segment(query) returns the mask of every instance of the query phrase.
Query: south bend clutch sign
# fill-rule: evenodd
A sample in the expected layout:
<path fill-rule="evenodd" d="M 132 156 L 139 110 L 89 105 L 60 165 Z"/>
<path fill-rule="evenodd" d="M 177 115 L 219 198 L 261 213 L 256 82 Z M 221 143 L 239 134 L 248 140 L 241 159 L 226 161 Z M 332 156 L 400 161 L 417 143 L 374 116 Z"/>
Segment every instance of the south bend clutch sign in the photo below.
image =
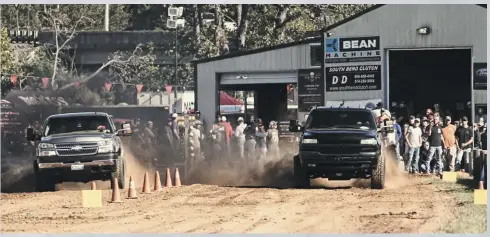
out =
<path fill-rule="evenodd" d="M 326 64 L 333 63 L 363 62 L 372 61 L 381 61 L 380 42 L 380 36 L 369 36 L 370 37 L 334 38 L 326 38 L 324 43 L 325 47 L 325 53 L 324 60 Z"/>

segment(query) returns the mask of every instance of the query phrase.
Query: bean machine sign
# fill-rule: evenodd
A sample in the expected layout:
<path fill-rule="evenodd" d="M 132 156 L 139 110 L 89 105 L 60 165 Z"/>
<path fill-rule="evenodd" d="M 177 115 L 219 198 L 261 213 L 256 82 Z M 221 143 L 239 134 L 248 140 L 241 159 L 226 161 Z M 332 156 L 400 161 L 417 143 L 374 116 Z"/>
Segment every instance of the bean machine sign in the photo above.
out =
<path fill-rule="evenodd" d="M 324 92 L 324 81 L 322 77 L 321 69 L 300 69 L 298 76 L 298 107 L 299 111 L 304 112 L 308 112 L 312 107 L 319 106 L 323 106 L 325 93 Z"/>
<path fill-rule="evenodd" d="M 474 75 L 473 80 L 474 84 L 473 88 L 476 90 L 486 90 L 487 88 L 487 63 L 474 63 Z"/>
<path fill-rule="evenodd" d="M 381 89 L 381 65 L 363 65 L 357 66 L 345 66 L 325 67 L 326 81 L 326 91 L 332 92 L 333 91 L 356 91 L 377 90 Z"/>
<path fill-rule="evenodd" d="M 324 62 L 325 64 L 336 63 L 362 62 L 373 61 L 381 61 L 380 40 L 380 36 L 371 36 L 369 37 L 343 38 L 331 38 L 325 37 L 325 51 Z"/>

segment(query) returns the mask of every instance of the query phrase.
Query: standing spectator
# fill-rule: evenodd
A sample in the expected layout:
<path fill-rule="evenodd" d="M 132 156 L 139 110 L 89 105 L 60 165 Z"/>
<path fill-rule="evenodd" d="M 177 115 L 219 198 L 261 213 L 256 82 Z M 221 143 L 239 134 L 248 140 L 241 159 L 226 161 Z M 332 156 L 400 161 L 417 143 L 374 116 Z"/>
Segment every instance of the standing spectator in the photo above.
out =
<path fill-rule="evenodd" d="M 485 114 L 483 108 L 479 107 L 477 110 L 477 113 L 475 117 L 475 122 L 480 122 L 480 120 L 483 120 L 483 123 L 486 123 L 487 121 L 487 117 L 486 112 Z"/>
<path fill-rule="evenodd" d="M 225 143 L 224 152 L 228 153 L 227 154 L 227 155 L 231 155 L 231 151 L 230 144 L 231 138 L 233 134 L 233 129 L 229 122 L 227 122 L 227 118 L 224 116 L 222 116 L 221 119 L 221 124 L 224 128 L 225 136 Z"/>
<path fill-rule="evenodd" d="M 432 109 L 428 108 L 426 111 L 425 117 L 426 116 L 428 118 L 431 116 L 433 116 L 433 112 Z"/>
<path fill-rule="evenodd" d="M 173 135 L 174 141 L 174 145 L 178 144 L 178 142 L 180 139 L 179 131 L 179 127 L 177 119 L 178 115 L 175 113 L 172 114 L 171 123 L 171 127 Z"/>
<path fill-rule="evenodd" d="M 257 126 L 256 137 L 257 147 L 258 151 L 257 151 L 259 159 L 261 159 L 265 158 L 267 151 L 267 133 L 265 130 L 262 119 L 259 118 L 257 121 Z"/>
<path fill-rule="evenodd" d="M 224 128 L 217 123 L 216 123 L 212 125 L 212 129 L 209 131 L 212 142 L 212 158 L 216 160 L 220 160 L 222 156 L 221 152 L 223 149 L 224 140 L 226 140 L 224 133 Z"/>
<path fill-rule="evenodd" d="M 395 118 L 393 115 L 392 120 L 394 126 L 395 134 L 395 141 L 396 139 L 395 147 L 396 155 L 399 160 L 403 160 L 403 158 L 400 154 L 400 144 L 402 144 L 403 140 L 403 135 L 401 127 L 397 122 L 396 116 Z"/>
<path fill-rule="evenodd" d="M 434 114 L 438 114 L 440 118 L 444 118 L 445 116 L 445 115 L 444 111 L 442 111 L 439 104 L 437 103 L 435 104 L 434 105 Z M 441 119 L 440 122 L 443 122 Z"/>
<path fill-rule="evenodd" d="M 238 120 L 238 125 L 235 130 L 235 133 L 234 133 L 237 138 L 238 148 L 240 157 L 243 161 L 244 157 L 244 150 L 245 142 L 246 140 L 244 131 L 247 126 L 248 125 L 244 123 L 244 121 L 243 117 L 239 117 Z"/>
<path fill-rule="evenodd" d="M 408 123 L 404 124 L 403 137 L 406 138 L 407 133 L 410 126 L 413 126 L 415 121 L 415 117 L 413 115 L 408 117 Z M 409 146 L 405 139 L 404 146 L 405 147 L 404 154 L 406 158 L 408 156 Z"/>
<path fill-rule="evenodd" d="M 442 130 L 444 141 L 445 155 L 446 153 L 445 160 L 445 167 L 449 167 L 449 171 L 453 172 L 455 168 L 455 162 L 457 151 L 457 144 L 455 135 L 454 135 L 456 130 L 455 126 L 451 124 L 451 117 L 447 116 L 446 115 L 445 122 L 446 120 L 446 125 Z"/>
<path fill-rule="evenodd" d="M 442 149 L 443 141 L 442 130 L 440 126 L 439 125 L 439 117 L 435 117 L 434 120 L 434 124 L 429 130 L 429 138 L 430 152 L 426 163 L 427 171 L 431 170 L 430 166 L 431 162 L 435 155 L 435 159 L 436 163 L 433 169 L 434 173 L 437 171 L 438 175 L 442 175 L 442 167 L 443 169 L 442 160 Z M 425 172 L 428 173 L 430 172 Z"/>
<path fill-rule="evenodd" d="M 418 118 L 414 120 L 414 124 L 410 125 L 408 128 L 408 130 L 405 135 L 405 139 L 407 143 L 408 147 L 408 152 L 407 167 L 405 168 L 409 173 L 413 173 L 415 174 L 419 172 L 419 168 L 420 148 L 422 145 L 422 132 L 419 125 L 420 125 L 420 118 L 419 120 Z"/>
<path fill-rule="evenodd" d="M 429 127 L 430 123 L 431 122 L 427 119 L 429 118 L 424 117 L 422 120 L 422 124 L 421 128 L 422 132 L 422 137 L 423 141 L 427 141 L 428 142 L 429 133 L 430 125 Z"/>
<path fill-rule="evenodd" d="M 481 132 L 479 128 L 479 124 L 475 124 L 473 125 L 474 139 L 474 149 L 481 149 Z"/>
<path fill-rule="evenodd" d="M 191 161 L 191 167 L 193 167 L 200 162 L 202 158 L 201 155 L 202 154 L 201 149 L 201 142 L 203 139 L 200 129 L 202 122 L 198 120 L 196 120 L 190 127 L 190 135 L 194 150 L 193 149 L 194 157 Z"/>
<path fill-rule="evenodd" d="M 247 156 L 246 156 L 249 161 L 252 161 L 252 158 L 255 158 L 256 150 L 255 148 L 256 146 L 255 134 L 258 130 L 253 117 L 251 116 L 248 124 L 244 131 L 245 136 L 246 140 L 245 145 Z"/>
<path fill-rule="evenodd" d="M 462 125 L 457 129 L 455 133 L 456 139 L 458 143 L 458 151 L 457 155 L 456 160 L 455 170 L 458 171 L 464 170 L 464 167 L 462 161 L 465 154 L 467 158 L 468 157 L 471 151 L 471 144 L 473 143 L 473 139 L 472 128 L 469 127 L 468 123 L 468 119 L 465 115 L 462 118 Z"/>
<path fill-rule="evenodd" d="M 269 127 L 269 128 L 267 131 L 267 136 L 269 141 L 268 145 L 268 149 L 274 158 L 275 159 L 280 159 L 280 153 L 278 144 L 279 140 L 279 136 L 277 126 L 277 122 L 275 121 L 271 121 Z"/>
<path fill-rule="evenodd" d="M 167 144 L 171 149 L 173 157 L 176 157 L 177 154 L 175 150 L 174 139 L 174 133 L 172 129 L 173 122 L 171 118 L 169 118 L 167 123 L 165 127 L 165 131 Z"/>

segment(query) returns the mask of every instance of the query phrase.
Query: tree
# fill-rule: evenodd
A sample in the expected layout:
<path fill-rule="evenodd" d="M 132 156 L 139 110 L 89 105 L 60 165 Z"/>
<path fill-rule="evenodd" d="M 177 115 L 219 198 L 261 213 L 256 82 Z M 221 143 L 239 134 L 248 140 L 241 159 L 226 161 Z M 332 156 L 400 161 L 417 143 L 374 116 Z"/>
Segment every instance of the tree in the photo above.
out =
<path fill-rule="evenodd" d="M 52 88 L 56 88 L 57 86 L 56 82 L 57 78 L 56 77 L 58 70 L 59 65 L 63 62 L 60 61 L 60 54 L 66 51 L 69 47 L 68 43 L 75 38 L 78 31 L 79 26 L 84 25 L 89 26 L 95 22 L 93 20 L 83 15 L 79 15 L 79 19 L 74 22 L 71 22 L 72 18 L 68 17 L 66 13 L 61 12 L 56 9 L 48 12 L 44 12 L 43 16 L 46 21 L 48 21 L 53 29 L 54 44 L 44 44 L 45 49 L 53 55 L 54 55 L 53 70 L 51 78 L 51 84 Z"/>
<path fill-rule="evenodd" d="M 44 76 L 49 75 L 60 83 L 60 89 L 72 87 L 75 80 L 94 90 L 100 90 L 99 74 L 107 72 L 115 81 L 136 81 L 145 83 L 145 89 L 153 90 L 160 89 L 166 83 L 185 86 L 191 84 L 193 69 L 188 62 L 192 59 L 199 59 L 231 53 L 238 50 L 247 50 L 304 39 L 307 31 L 319 31 L 338 21 L 350 16 L 370 6 L 348 4 L 336 5 L 332 4 L 318 5 L 287 4 L 265 5 L 244 4 L 234 5 L 204 5 L 200 4 L 186 5 L 173 5 L 167 4 L 153 5 L 140 4 L 136 5 L 110 5 L 111 14 L 110 29 L 114 31 L 127 29 L 140 30 L 174 31 L 165 27 L 169 7 L 184 7 L 183 17 L 186 21 L 185 27 L 178 30 L 178 75 L 179 81 L 174 81 L 174 65 L 168 65 L 157 68 L 141 69 L 143 65 L 148 66 L 151 60 L 147 49 L 142 51 L 142 60 L 125 62 L 135 52 L 116 52 L 98 69 L 86 75 L 81 75 L 73 66 L 73 61 L 65 51 L 71 49 L 70 41 L 78 32 L 88 30 L 103 30 L 104 5 L 2 5 L 2 21 L 10 30 L 18 26 L 58 32 L 58 45 L 54 40 L 49 48 L 45 45 L 39 49 L 14 47 L 14 51 L 18 58 L 27 55 L 31 55 L 30 63 L 16 62 L 20 66 L 18 71 L 27 75 Z M 157 50 L 167 55 L 175 55 L 175 43 L 169 40 L 161 49 L 154 49 L 150 54 Z M 142 70 L 140 74 L 136 73 L 135 69 Z"/>
<path fill-rule="evenodd" d="M 2 25 L 10 30 L 14 30 L 18 27 L 23 28 L 27 28 L 33 30 L 46 30 L 44 31 L 54 30 L 53 26 L 48 22 L 45 21 L 43 15 L 55 11 L 65 15 L 66 15 L 66 24 L 73 25 L 79 20 L 81 14 L 82 15 L 93 20 L 93 24 L 83 26 L 80 26 L 80 30 L 85 31 L 102 31 L 104 28 L 104 20 L 105 4 L 66 4 L 60 5 L 38 4 L 21 4 L 17 5 L 11 4 L 7 5 L 2 5 Z M 110 5 L 110 30 L 117 31 L 126 30 L 129 25 L 128 20 L 130 17 L 130 13 L 127 9 L 128 5 L 116 4 L 118 5 Z"/>
<path fill-rule="evenodd" d="M 14 53 L 13 49 L 10 43 L 10 39 L 8 36 L 6 28 L 1 28 L 0 43 L 0 60 L 1 60 L 0 64 L 1 68 L 0 67 L 1 88 L 2 96 L 4 96 L 6 91 L 10 90 L 13 86 L 8 75 L 14 70 L 16 66 L 14 61 L 12 60 Z"/>

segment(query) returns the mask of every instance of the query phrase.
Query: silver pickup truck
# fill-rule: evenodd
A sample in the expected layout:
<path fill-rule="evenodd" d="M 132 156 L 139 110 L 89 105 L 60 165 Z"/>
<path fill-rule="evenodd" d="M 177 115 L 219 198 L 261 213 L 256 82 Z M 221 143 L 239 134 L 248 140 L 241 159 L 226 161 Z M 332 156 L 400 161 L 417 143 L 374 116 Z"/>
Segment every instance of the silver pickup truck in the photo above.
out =
<path fill-rule="evenodd" d="M 106 113 L 96 112 L 85 112 L 81 113 L 70 113 L 53 115 L 47 118 L 44 122 L 42 132 L 38 134 L 31 128 L 27 128 L 26 135 L 27 140 L 39 142 L 36 152 L 36 159 L 33 163 L 36 182 L 36 188 L 38 192 L 51 191 L 55 191 L 55 184 L 65 182 L 89 182 L 95 180 L 110 180 L 117 178 L 119 188 L 124 189 L 125 187 L 126 164 L 124 157 L 124 150 L 120 136 L 126 136 L 131 135 L 131 129 L 129 124 L 122 124 L 120 129 L 116 129 L 112 116 Z"/>

